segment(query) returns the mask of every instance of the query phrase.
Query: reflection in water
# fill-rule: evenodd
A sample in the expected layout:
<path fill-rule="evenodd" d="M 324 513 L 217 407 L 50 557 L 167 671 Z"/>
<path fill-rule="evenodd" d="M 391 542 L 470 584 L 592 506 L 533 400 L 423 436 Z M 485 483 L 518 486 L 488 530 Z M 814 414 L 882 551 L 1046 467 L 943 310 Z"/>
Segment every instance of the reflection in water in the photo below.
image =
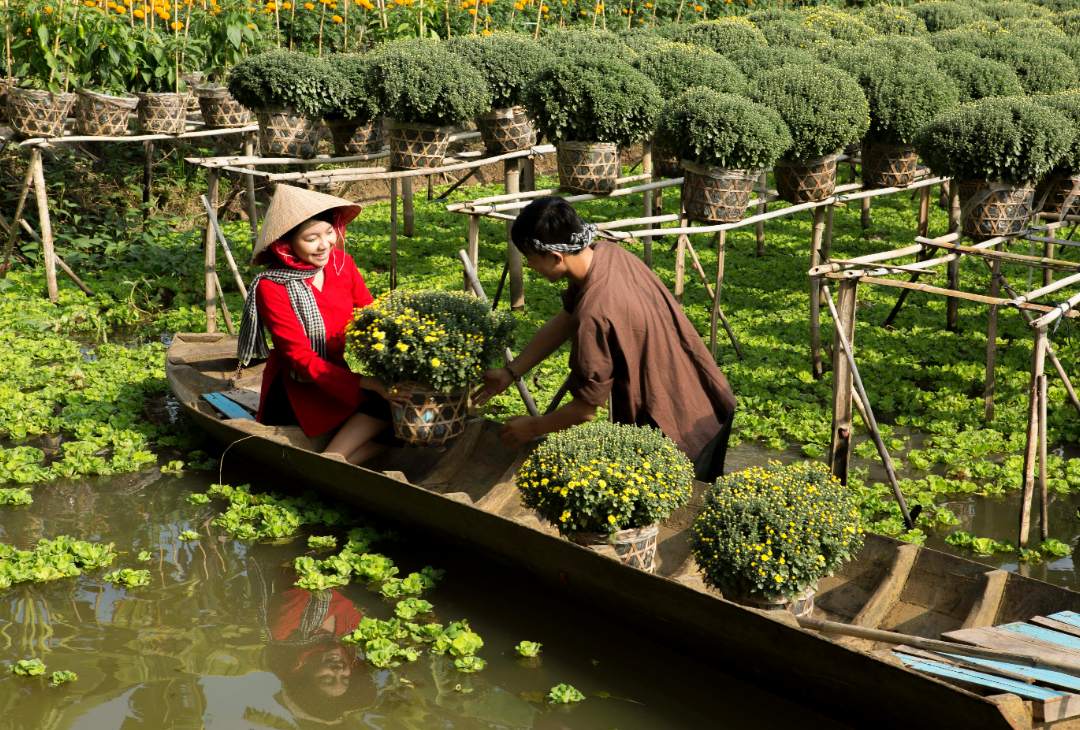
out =
<path fill-rule="evenodd" d="M 390 618 L 394 605 L 361 585 L 313 594 L 293 587 L 292 561 L 305 551 L 303 537 L 286 544 L 252 544 L 224 538 L 209 524 L 216 507 L 188 505 L 186 495 L 207 488 L 207 479 L 167 477 L 155 482 L 143 475 L 58 485 L 36 489 L 32 507 L 0 512 L 0 541 L 27 548 L 40 538 L 62 535 L 115 544 L 119 557 L 114 567 L 150 568 L 151 585 L 127 592 L 103 581 L 99 570 L 78 578 L 37 585 L 23 584 L 0 593 L 0 730 L 198 730 L 299 730 L 560 729 L 832 726 L 823 716 L 722 673 L 723 657 L 705 666 L 607 616 L 568 604 L 513 571 L 470 555 L 425 545 L 414 536 L 384 546 L 405 572 L 422 567 L 433 553 L 450 576 L 427 596 L 443 624 L 466 617 L 484 638 L 487 667 L 480 675 L 461 674 L 447 657 L 422 654 L 419 661 L 383 671 L 366 663 L 361 649 L 339 642 L 363 617 Z M 42 659 L 51 670 L 77 671 L 80 680 L 60 688 L 49 688 L 44 678 L 18 678 L 5 671 L 9 662 L 33 656 Z M 590 699 L 568 709 L 548 706 L 543 699 L 550 686 L 572 682 Z M 542 641 L 545 653 L 535 662 L 521 661 L 511 649 L 521 639 Z M 188 528 L 201 534 L 197 542 L 182 542 L 177 536 Z M 152 553 L 152 562 L 139 564 L 134 557 L 142 550 Z"/>

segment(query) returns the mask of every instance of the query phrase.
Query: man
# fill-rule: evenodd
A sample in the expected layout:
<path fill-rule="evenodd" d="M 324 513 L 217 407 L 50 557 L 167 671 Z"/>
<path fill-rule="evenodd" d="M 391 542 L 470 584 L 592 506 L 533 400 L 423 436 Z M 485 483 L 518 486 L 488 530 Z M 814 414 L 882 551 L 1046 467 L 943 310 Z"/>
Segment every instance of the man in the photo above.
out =
<path fill-rule="evenodd" d="M 567 340 L 571 341 L 569 392 L 573 401 L 545 416 L 512 418 L 503 426 L 503 440 L 515 447 L 543 435 L 594 419 L 597 409 L 609 402 L 614 422 L 657 426 L 693 460 L 698 478 L 709 482 L 721 475 L 737 399 L 681 307 L 660 280 L 640 260 L 617 245 L 605 242 L 592 243 L 596 227 L 586 224 L 562 198 L 546 197 L 535 200 L 522 210 L 511 229 L 512 240 L 532 268 L 553 283 L 566 278 L 570 283 L 563 297 L 564 309 L 544 324 L 520 354 L 506 367 L 484 373 L 484 384 L 475 395 L 478 404 L 499 393 L 555 351 Z"/>

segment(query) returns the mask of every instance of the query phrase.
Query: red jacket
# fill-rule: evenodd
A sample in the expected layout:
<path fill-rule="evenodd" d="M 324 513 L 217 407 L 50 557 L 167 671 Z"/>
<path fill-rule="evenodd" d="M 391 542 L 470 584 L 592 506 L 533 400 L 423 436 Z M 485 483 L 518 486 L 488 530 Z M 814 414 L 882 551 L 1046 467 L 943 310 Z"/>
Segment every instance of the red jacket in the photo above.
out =
<path fill-rule="evenodd" d="M 322 290 L 313 288 L 310 279 L 303 282 L 311 288 L 325 324 L 327 358 L 323 359 L 313 350 L 301 323 L 292 308 L 285 286 L 265 279 L 256 288 L 256 302 L 260 319 L 270 334 L 273 346 L 263 374 L 259 413 L 256 419 L 261 421 L 270 386 L 276 378 L 282 377 L 288 399 L 304 433 L 309 436 L 318 436 L 338 427 L 355 412 L 366 396 L 360 386 L 360 376 L 350 371 L 344 362 L 345 328 L 352 319 L 354 309 L 369 305 L 373 299 L 353 259 L 336 247 L 323 271 L 324 279 Z"/>

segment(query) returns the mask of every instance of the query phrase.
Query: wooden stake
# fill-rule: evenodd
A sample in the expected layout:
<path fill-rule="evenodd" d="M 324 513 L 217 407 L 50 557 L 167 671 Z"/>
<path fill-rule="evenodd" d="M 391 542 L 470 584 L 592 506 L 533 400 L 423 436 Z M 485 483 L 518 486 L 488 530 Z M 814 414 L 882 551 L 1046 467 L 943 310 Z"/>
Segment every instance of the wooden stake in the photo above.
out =
<path fill-rule="evenodd" d="M 397 248 L 398 228 L 398 178 L 390 178 L 389 184 L 390 204 L 390 268 L 389 272 L 390 288 L 392 290 L 396 289 L 397 283 L 397 256 L 398 252 Z"/>
<path fill-rule="evenodd" d="M 949 226 L 949 232 L 959 234 L 961 227 L 961 215 L 959 196 L 959 185 L 950 183 L 949 188 L 950 203 Z M 958 331 L 958 300 L 952 297 L 947 299 L 946 330 L 953 332 Z M 959 289 L 959 258 L 948 263 L 948 273 L 949 289 Z"/>
<path fill-rule="evenodd" d="M 216 295 L 220 304 L 224 321 L 226 326 L 226 330 L 229 335 L 235 335 L 235 330 L 232 318 L 216 270 L 213 275 Z"/>
<path fill-rule="evenodd" d="M 718 354 L 718 324 L 720 316 L 720 300 L 724 275 L 726 239 L 726 231 L 720 231 L 715 236 L 717 252 L 717 266 L 710 324 L 710 346 L 714 361 Z"/>
<path fill-rule="evenodd" d="M 1030 528 L 1030 516 L 1035 480 L 1035 461 L 1041 450 L 1038 443 L 1039 427 L 1039 380 L 1043 373 L 1047 338 L 1045 329 L 1036 329 L 1032 360 L 1032 370 L 1029 388 L 1029 415 L 1023 468 L 1024 478 L 1020 509 L 1020 519 L 1018 541 L 1019 547 L 1027 547 Z"/>
<path fill-rule="evenodd" d="M 871 198 L 863 198 L 861 202 L 861 214 L 860 218 L 861 226 L 864 231 L 870 227 L 871 223 Z"/>
<path fill-rule="evenodd" d="M 832 472 L 842 483 L 847 484 L 852 435 L 852 406 L 853 372 L 838 338 L 843 335 L 854 348 L 855 314 L 857 280 L 844 280 L 839 283 L 837 312 L 834 323 L 835 329 L 833 356 L 833 398 L 832 437 L 829 462 Z"/>
<path fill-rule="evenodd" d="M 1047 427 L 1047 375 L 1044 373 L 1039 376 L 1038 387 L 1039 411 L 1038 431 L 1039 449 L 1039 469 L 1040 513 L 1040 535 L 1043 542 L 1049 538 L 1048 500 Z"/>
<path fill-rule="evenodd" d="M 259 222 L 258 219 L 257 204 L 255 196 L 255 191 L 254 176 L 250 175 L 244 175 L 245 180 L 246 204 L 252 240 L 253 244 L 257 239 Z M 250 132 L 245 135 L 243 146 L 244 156 L 253 157 L 255 153 L 256 136 L 256 132 Z"/>
<path fill-rule="evenodd" d="M 216 245 L 214 229 L 209 216 L 204 236 L 205 284 L 205 301 L 206 331 L 211 333 L 217 331 L 217 295 L 215 287 L 216 277 Z M 219 171 L 211 168 L 207 172 L 207 193 L 206 198 L 211 208 L 215 209 L 218 203 L 219 185 Z"/>
<path fill-rule="evenodd" d="M 144 220 L 148 217 L 151 203 L 152 183 L 152 170 L 154 147 L 154 140 L 147 140 L 143 142 L 144 150 L 143 189 L 142 201 L 143 205 L 142 215 Z"/>
<path fill-rule="evenodd" d="M 992 422 L 994 415 L 994 393 L 996 385 L 995 369 L 996 365 L 996 340 L 998 325 L 998 306 L 990 304 L 988 314 L 988 321 L 986 355 L 986 365 L 984 389 L 984 418 L 987 423 Z M 989 296 L 996 298 L 1000 296 L 1000 260 L 994 260 L 991 265 L 991 278 L 989 290 Z"/>
<path fill-rule="evenodd" d="M 813 277 L 810 282 L 810 332 L 811 366 L 812 374 L 815 379 L 822 377 L 824 371 L 821 356 L 820 311 L 820 279 Z M 810 269 L 818 266 L 821 262 L 821 249 L 825 226 L 824 208 L 814 208 L 813 215 L 812 234 L 810 250 Z"/>
<path fill-rule="evenodd" d="M 768 179 L 768 172 L 763 170 L 758 181 L 758 190 L 759 204 L 757 208 L 757 214 L 760 215 L 767 212 Z M 765 237 L 764 221 L 760 221 L 755 225 L 756 247 L 756 256 L 760 257 L 764 255 Z"/>
<path fill-rule="evenodd" d="M 929 229 L 929 225 L 930 187 L 924 187 L 920 189 L 920 195 L 917 224 L 918 235 L 924 237 L 928 236 Z"/>
<path fill-rule="evenodd" d="M 46 276 L 46 282 L 49 299 L 55 304 L 58 300 L 58 288 L 56 274 L 56 266 L 54 244 L 43 169 L 43 163 L 40 148 L 34 147 L 31 153 L 31 164 L 33 172 L 33 182 L 41 232 L 42 249 Z"/>
<path fill-rule="evenodd" d="M 213 230 L 217 241 L 221 245 L 229 268 L 234 276 L 238 289 L 246 301 L 247 297 L 247 290 L 242 277 L 227 241 L 218 223 L 217 212 L 204 194 L 200 198 L 208 217 L 208 223 Z"/>
<path fill-rule="evenodd" d="M 403 230 L 403 234 L 407 237 L 413 237 L 415 232 L 413 183 L 413 177 L 403 177 L 401 180 L 401 186 L 402 208 L 404 221 Z"/>
<path fill-rule="evenodd" d="M 645 142 L 643 146 L 642 169 L 643 174 L 647 174 L 651 177 L 653 173 L 653 161 L 652 146 L 650 142 Z M 652 270 L 653 264 L 653 236 L 645 236 L 642 238 L 643 248 L 643 258 L 646 265 Z M 654 193 L 652 190 L 648 190 L 643 193 L 643 216 L 648 217 L 653 214 L 653 204 Z"/>
<path fill-rule="evenodd" d="M 469 215 L 467 225 L 467 253 L 471 264 L 475 271 L 478 265 L 479 253 L 479 226 L 480 220 L 478 215 Z M 466 272 L 464 280 L 465 291 L 469 291 L 471 285 Z"/>
<path fill-rule="evenodd" d="M 677 301 L 682 302 L 685 290 L 686 249 L 689 243 L 689 238 L 685 235 L 680 235 L 677 240 L 676 249 L 675 278 L 673 294 Z M 685 217 L 679 225 L 684 225 Z"/>
<path fill-rule="evenodd" d="M 512 223 L 508 220 L 506 229 L 507 243 L 507 260 L 509 269 L 510 289 L 510 301 L 511 309 L 515 311 L 525 310 L 525 302 L 523 272 L 523 260 L 520 252 L 513 243 L 510 234 Z M 504 187 L 506 195 L 520 193 L 521 166 L 520 159 L 512 159 L 504 162 Z"/>
<path fill-rule="evenodd" d="M 31 154 L 31 160 L 27 165 L 23 183 L 20 192 L 11 226 L 4 248 L 2 262 L 0 262 L 0 278 L 6 276 L 11 257 L 14 250 L 14 246 L 17 235 L 17 230 L 21 220 L 29 191 L 33 183 L 34 168 L 33 159 L 34 149 Z"/>
<path fill-rule="evenodd" d="M 93 296 L 92 290 L 74 272 L 66 263 L 59 254 L 53 254 L 58 268 L 70 278 L 77 287 L 89 296 Z M 41 238 L 33 229 L 25 219 L 19 221 L 21 228 L 36 242 L 41 246 Z M 0 229 L 7 230 L 11 230 L 0 215 Z"/>
<path fill-rule="evenodd" d="M 686 251 L 690 256 L 693 267 L 705 287 L 708 298 L 715 303 L 715 296 L 713 287 L 688 236 L 685 241 Z M 717 306 L 717 315 L 720 323 L 724 328 L 738 359 L 743 359 L 741 346 L 722 309 Z"/>

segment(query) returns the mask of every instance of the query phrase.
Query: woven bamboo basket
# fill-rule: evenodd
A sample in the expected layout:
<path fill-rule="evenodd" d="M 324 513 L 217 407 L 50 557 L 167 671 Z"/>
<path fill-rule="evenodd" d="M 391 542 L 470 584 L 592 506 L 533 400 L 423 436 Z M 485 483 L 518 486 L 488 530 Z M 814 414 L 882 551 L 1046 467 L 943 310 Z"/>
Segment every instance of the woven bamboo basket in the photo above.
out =
<path fill-rule="evenodd" d="M 577 544 L 613 558 L 624 564 L 650 573 L 654 571 L 658 532 L 658 524 L 654 524 L 639 528 L 631 528 L 610 534 L 597 532 L 579 532 L 568 535 L 568 539 Z"/>
<path fill-rule="evenodd" d="M 1080 214 L 1080 175 L 1067 176 L 1063 175 L 1049 178 L 1040 185 L 1035 194 L 1035 199 L 1042 202 L 1041 211 L 1063 217 L 1067 215 L 1073 215 Z"/>
<path fill-rule="evenodd" d="M 615 189 L 620 167 L 619 153 L 615 143 L 564 141 L 557 144 L 557 163 L 560 187 L 569 192 L 591 194 L 608 194 Z"/>
<path fill-rule="evenodd" d="M 196 115 L 200 113 L 201 107 L 197 95 L 193 92 L 198 86 L 202 85 L 205 79 L 205 73 L 196 71 L 181 74 L 181 79 L 184 83 L 186 90 L 186 110 L 188 114 Z"/>
<path fill-rule="evenodd" d="M 741 220 L 745 213 L 752 191 L 760 173 L 753 170 L 727 169 L 702 165 L 689 160 L 682 160 L 681 165 L 685 172 L 682 188 L 682 199 L 686 214 L 689 219 L 706 223 L 732 223 Z"/>
<path fill-rule="evenodd" d="M 1022 231 L 1027 224 L 1033 212 L 1035 190 L 1033 185 L 1016 185 L 978 180 L 969 180 L 959 182 L 959 194 L 961 206 L 962 232 L 976 241 L 998 236 L 1014 235 Z"/>
<path fill-rule="evenodd" d="M 195 88 L 195 94 L 201 113 L 204 122 L 208 128 L 233 128 L 245 126 L 254 123 L 254 115 L 233 98 L 226 87 L 220 86 L 200 86 Z"/>
<path fill-rule="evenodd" d="M 654 146 L 653 159 L 653 176 L 656 178 L 675 178 L 683 176 L 683 169 L 677 156 L 673 154 L 669 154 L 657 151 Z"/>
<path fill-rule="evenodd" d="M 831 196 L 835 188 L 837 155 L 833 154 L 813 159 L 777 162 L 774 169 L 778 193 L 783 200 L 794 204 L 808 202 L 818 202 Z"/>
<path fill-rule="evenodd" d="M 387 125 L 392 169 L 400 170 L 415 169 L 440 166 L 444 161 L 453 127 L 389 120 Z"/>
<path fill-rule="evenodd" d="M 7 100 L 9 90 L 17 86 L 19 79 L 12 77 L 0 77 L 0 122 L 6 122 L 8 118 L 7 115 Z"/>
<path fill-rule="evenodd" d="M 397 437 L 408 444 L 420 446 L 440 446 L 463 432 L 467 413 L 468 389 L 449 394 L 438 392 L 425 385 L 417 383 L 401 383 L 393 386 L 387 399 L 390 404 L 394 432 Z"/>
<path fill-rule="evenodd" d="M 328 119 L 324 121 L 330 132 L 336 155 L 343 156 L 368 154 L 381 151 L 385 146 L 383 131 L 383 122 L 380 118 L 366 122 L 362 122 L 355 120 Z"/>
<path fill-rule="evenodd" d="M 290 109 L 280 108 L 268 108 L 255 111 L 259 127 L 259 144 L 261 155 L 271 157 L 284 157 L 309 158 L 315 155 L 321 121 L 307 118 Z"/>
<path fill-rule="evenodd" d="M 914 181 L 918 167 L 918 155 L 913 145 L 895 145 L 868 141 L 862 145 L 862 180 L 865 188 L 906 187 Z"/>
<path fill-rule="evenodd" d="M 139 127 L 144 133 L 163 134 L 181 134 L 186 130 L 187 120 L 187 102 L 189 97 L 187 93 L 162 92 L 140 92 L 137 110 Z"/>
<path fill-rule="evenodd" d="M 748 596 L 742 596 L 726 593 L 722 594 L 724 598 L 733 602 L 761 610 L 776 612 L 787 612 L 798 618 L 810 616 L 813 612 L 815 603 L 816 585 L 806 589 L 794 597 L 788 598 L 777 596 L 772 597 Z"/>
<path fill-rule="evenodd" d="M 14 87 L 9 90 L 7 108 L 9 122 L 18 136 L 26 138 L 39 137 L 58 137 L 63 135 L 65 121 L 77 97 L 72 93 L 57 93 Z"/>
<path fill-rule="evenodd" d="M 137 97 L 125 96 L 115 96 L 83 89 L 77 91 L 77 100 L 75 106 L 75 126 L 78 133 L 84 135 L 120 137 L 128 133 L 130 115 L 136 108 L 139 101 Z"/>
<path fill-rule="evenodd" d="M 537 141 L 537 131 L 521 105 L 507 108 L 495 109 L 477 118 L 477 125 L 488 154 L 497 155 L 527 149 L 535 145 Z"/>

